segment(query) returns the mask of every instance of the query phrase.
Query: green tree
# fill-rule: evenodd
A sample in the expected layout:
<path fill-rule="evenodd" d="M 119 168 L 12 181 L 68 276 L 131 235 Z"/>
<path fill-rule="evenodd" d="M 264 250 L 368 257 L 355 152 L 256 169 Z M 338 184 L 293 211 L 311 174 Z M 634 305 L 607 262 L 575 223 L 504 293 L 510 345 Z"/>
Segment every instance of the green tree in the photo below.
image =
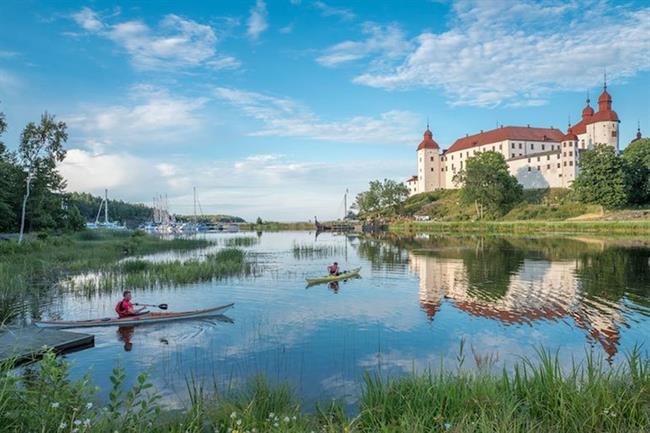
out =
<path fill-rule="evenodd" d="M 19 243 L 22 241 L 25 227 L 25 218 L 28 200 L 31 192 L 32 182 L 36 185 L 35 191 L 39 191 L 39 205 L 33 209 L 43 209 L 44 201 L 48 192 L 52 190 L 62 190 L 65 186 L 65 182 L 56 170 L 56 164 L 64 159 L 66 153 L 62 145 L 67 141 L 67 125 L 63 122 L 56 122 L 55 117 L 45 112 L 41 117 L 40 125 L 31 122 L 22 130 L 18 153 L 20 165 L 26 176 L 25 182 L 26 186 L 22 202 Z M 46 213 L 41 213 L 37 215 L 43 218 L 51 216 Z"/>
<path fill-rule="evenodd" d="M 641 205 L 650 203 L 650 139 L 646 138 L 631 142 L 624 150 L 622 154 L 622 158 L 625 163 L 626 180 L 628 187 L 629 203 L 634 204 Z"/>
<path fill-rule="evenodd" d="M 359 214 L 367 216 L 371 214 L 384 215 L 390 215 L 395 214 L 406 199 L 408 195 L 408 189 L 401 183 L 388 179 L 384 179 L 383 182 L 378 180 L 371 181 L 369 185 L 369 190 L 358 194 L 353 207 L 359 211 Z"/>
<path fill-rule="evenodd" d="M 593 149 L 585 151 L 580 158 L 580 171 L 572 186 L 578 200 L 584 203 L 597 204 L 609 209 L 623 207 L 628 201 L 628 184 L 622 158 L 617 155 L 615 149 L 611 146 L 603 144 L 598 144 Z"/>
<path fill-rule="evenodd" d="M 466 160 L 466 168 L 453 177 L 454 182 L 461 187 L 460 196 L 463 203 L 475 205 L 478 219 L 489 217 L 496 217 L 507 213 L 517 202 L 521 201 L 523 194 L 523 187 L 518 182 L 515 176 L 510 175 L 506 161 L 502 154 L 492 151 L 485 151 Z"/>
<path fill-rule="evenodd" d="M 68 231 L 78 231 L 83 230 L 86 226 L 86 218 L 84 217 L 76 206 L 70 206 L 66 209 L 65 216 L 65 226 Z"/>

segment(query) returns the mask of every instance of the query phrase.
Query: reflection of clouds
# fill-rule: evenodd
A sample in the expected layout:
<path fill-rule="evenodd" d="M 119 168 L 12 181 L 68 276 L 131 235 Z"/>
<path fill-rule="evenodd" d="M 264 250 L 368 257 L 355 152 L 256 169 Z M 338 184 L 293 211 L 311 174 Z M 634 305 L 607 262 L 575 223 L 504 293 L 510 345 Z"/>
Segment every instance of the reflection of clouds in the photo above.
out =
<path fill-rule="evenodd" d="M 360 393 L 361 389 L 361 384 L 358 380 L 345 379 L 341 373 L 337 373 L 320 381 L 321 387 L 331 395 L 335 396 L 336 399 L 341 399 L 350 405 L 356 403 L 357 397 Z"/>

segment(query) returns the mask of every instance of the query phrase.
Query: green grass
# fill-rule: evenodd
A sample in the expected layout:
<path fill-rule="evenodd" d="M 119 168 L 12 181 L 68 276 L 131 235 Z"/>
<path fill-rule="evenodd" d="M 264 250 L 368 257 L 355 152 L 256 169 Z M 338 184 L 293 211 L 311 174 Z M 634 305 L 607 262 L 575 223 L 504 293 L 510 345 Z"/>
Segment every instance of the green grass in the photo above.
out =
<path fill-rule="evenodd" d="M 65 285 L 72 290 L 79 289 L 88 292 L 97 290 L 108 291 L 122 291 L 128 289 L 142 289 L 173 285 L 180 285 L 220 279 L 233 276 L 250 275 L 253 271 L 253 265 L 247 260 L 247 256 L 242 250 L 234 248 L 228 248 L 209 255 L 202 259 L 179 261 L 153 262 L 139 259 L 124 261 L 100 272 L 98 275 L 83 279 L 79 282 L 72 279 Z"/>
<path fill-rule="evenodd" d="M 227 238 L 223 241 L 227 247 L 250 247 L 255 245 L 259 243 L 259 239 L 257 237 L 245 236 L 237 236 L 239 237 Z"/>
<path fill-rule="evenodd" d="M 8 319 L 10 315 L 19 311 L 18 305 L 28 303 L 28 297 L 44 296 L 63 279 L 86 272 L 111 272 L 121 259 L 165 251 L 182 251 L 208 247 L 211 243 L 205 240 L 176 238 L 169 240 L 145 235 L 140 232 L 118 232 L 84 231 L 74 234 L 30 240 L 19 245 L 14 241 L 0 241 L 0 323 Z"/>
<path fill-rule="evenodd" d="M 316 258 L 326 258 L 344 254 L 344 249 L 342 246 L 330 245 L 315 245 L 294 243 L 292 249 L 294 258 L 301 260 L 308 260 Z"/>
<path fill-rule="evenodd" d="M 35 367 L 17 376 L 5 366 L 0 368 L 0 424 L 6 432 L 23 432 L 27 431 L 79 433 L 120 432 L 238 433 L 251 432 L 347 432 L 355 433 L 396 432 L 423 433 L 428 432 L 591 433 L 642 433 L 650 430 L 650 360 L 638 348 L 627 354 L 624 365 L 614 367 L 588 353 L 586 359 L 562 369 L 557 354 L 541 350 L 535 359 L 523 359 L 508 370 L 493 374 L 486 364 L 476 370 L 442 370 L 437 373 L 412 374 L 401 378 L 388 379 L 367 374 L 356 412 L 349 416 L 338 403 L 319 404 L 314 411 L 305 412 L 289 385 L 272 386 L 262 378 L 255 378 L 245 389 L 208 393 L 199 383 L 188 381 L 190 397 L 185 410 L 168 411 L 159 405 L 159 396 L 142 374 L 131 389 L 124 389 L 125 371 L 118 368 L 113 370 L 108 403 L 100 404 L 94 397 L 97 391 L 87 376 L 77 381 L 70 380 L 68 365 L 49 354 Z"/>

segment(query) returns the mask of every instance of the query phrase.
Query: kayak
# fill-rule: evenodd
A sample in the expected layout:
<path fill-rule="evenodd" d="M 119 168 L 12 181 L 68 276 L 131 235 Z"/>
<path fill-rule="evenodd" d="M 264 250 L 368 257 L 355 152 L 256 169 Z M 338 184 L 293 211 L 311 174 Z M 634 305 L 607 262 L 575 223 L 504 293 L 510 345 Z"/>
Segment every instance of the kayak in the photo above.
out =
<path fill-rule="evenodd" d="M 306 279 L 308 285 L 312 285 L 316 284 L 325 283 L 344 280 L 359 276 L 361 268 L 356 268 L 341 274 L 337 275 L 332 275 L 321 277 L 316 278 Z"/>
<path fill-rule="evenodd" d="M 38 321 L 34 322 L 35 326 L 46 328 L 74 328 L 87 327 L 110 326 L 132 326 L 141 324 L 156 323 L 172 321 L 193 319 L 205 317 L 213 315 L 217 312 L 232 307 L 235 303 L 231 303 L 225 305 L 206 309 L 183 312 L 167 312 L 155 313 L 147 312 L 133 316 L 121 318 L 105 318 L 75 321 L 52 320 L 50 321 Z"/>

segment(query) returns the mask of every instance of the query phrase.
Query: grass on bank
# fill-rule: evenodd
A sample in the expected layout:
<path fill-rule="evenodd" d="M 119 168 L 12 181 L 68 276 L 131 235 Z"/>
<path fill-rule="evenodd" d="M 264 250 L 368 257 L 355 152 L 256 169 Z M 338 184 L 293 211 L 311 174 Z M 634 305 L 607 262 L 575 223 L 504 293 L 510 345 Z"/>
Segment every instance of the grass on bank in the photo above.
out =
<path fill-rule="evenodd" d="M 475 232 L 480 233 L 500 234 L 519 233 L 574 233 L 635 234 L 646 235 L 650 234 L 650 221 L 539 221 L 532 220 L 528 221 L 478 221 L 434 222 L 403 221 L 394 223 L 389 226 L 389 230 L 399 233 L 437 233 L 446 234 Z"/>
<path fill-rule="evenodd" d="M 589 433 L 596 432 L 646 432 L 650 427 L 650 361 L 636 349 L 627 355 L 627 363 L 618 367 L 611 367 L 600 358 L 588 355 L 585 361 L 574 364 L 564 373 L 556 354 L 540 350 L 537 359 L 519 361 L 510 373 L 493 374 L 487 370 L 429 373 L 388 380 L 377 376 L 367 375 L 355 416 L 347 416 L 341 404 L 331 403 L 317 406 L 316 411 L 308 414 L 303 411 L 291 388 L 286 385 L 272 386 L 259 377 L 241 391 L 209 394 L 197 383 L 188 380 L 190 398 L 185 411 L 167 411 L 160 405 L 158 396 L 144 375 L 139 376 L 133 389 L 124 389 L 125 372 L 119 368 L 112 371 L 112 386 L 107 404 L 99 404 L 94 395 L 98 391 L 87 377 L 77 381 L 70 380 L 68 365 L 49 354 L 35 367 L 18 377 L 6 368 L 0 368 L 0 425 L 8 432 L 34 431 L 75 433 L 132 432 L 238 433 L 251 432 L 413 432 L 510 432 L 514 433 L 545 432 Z"/>

